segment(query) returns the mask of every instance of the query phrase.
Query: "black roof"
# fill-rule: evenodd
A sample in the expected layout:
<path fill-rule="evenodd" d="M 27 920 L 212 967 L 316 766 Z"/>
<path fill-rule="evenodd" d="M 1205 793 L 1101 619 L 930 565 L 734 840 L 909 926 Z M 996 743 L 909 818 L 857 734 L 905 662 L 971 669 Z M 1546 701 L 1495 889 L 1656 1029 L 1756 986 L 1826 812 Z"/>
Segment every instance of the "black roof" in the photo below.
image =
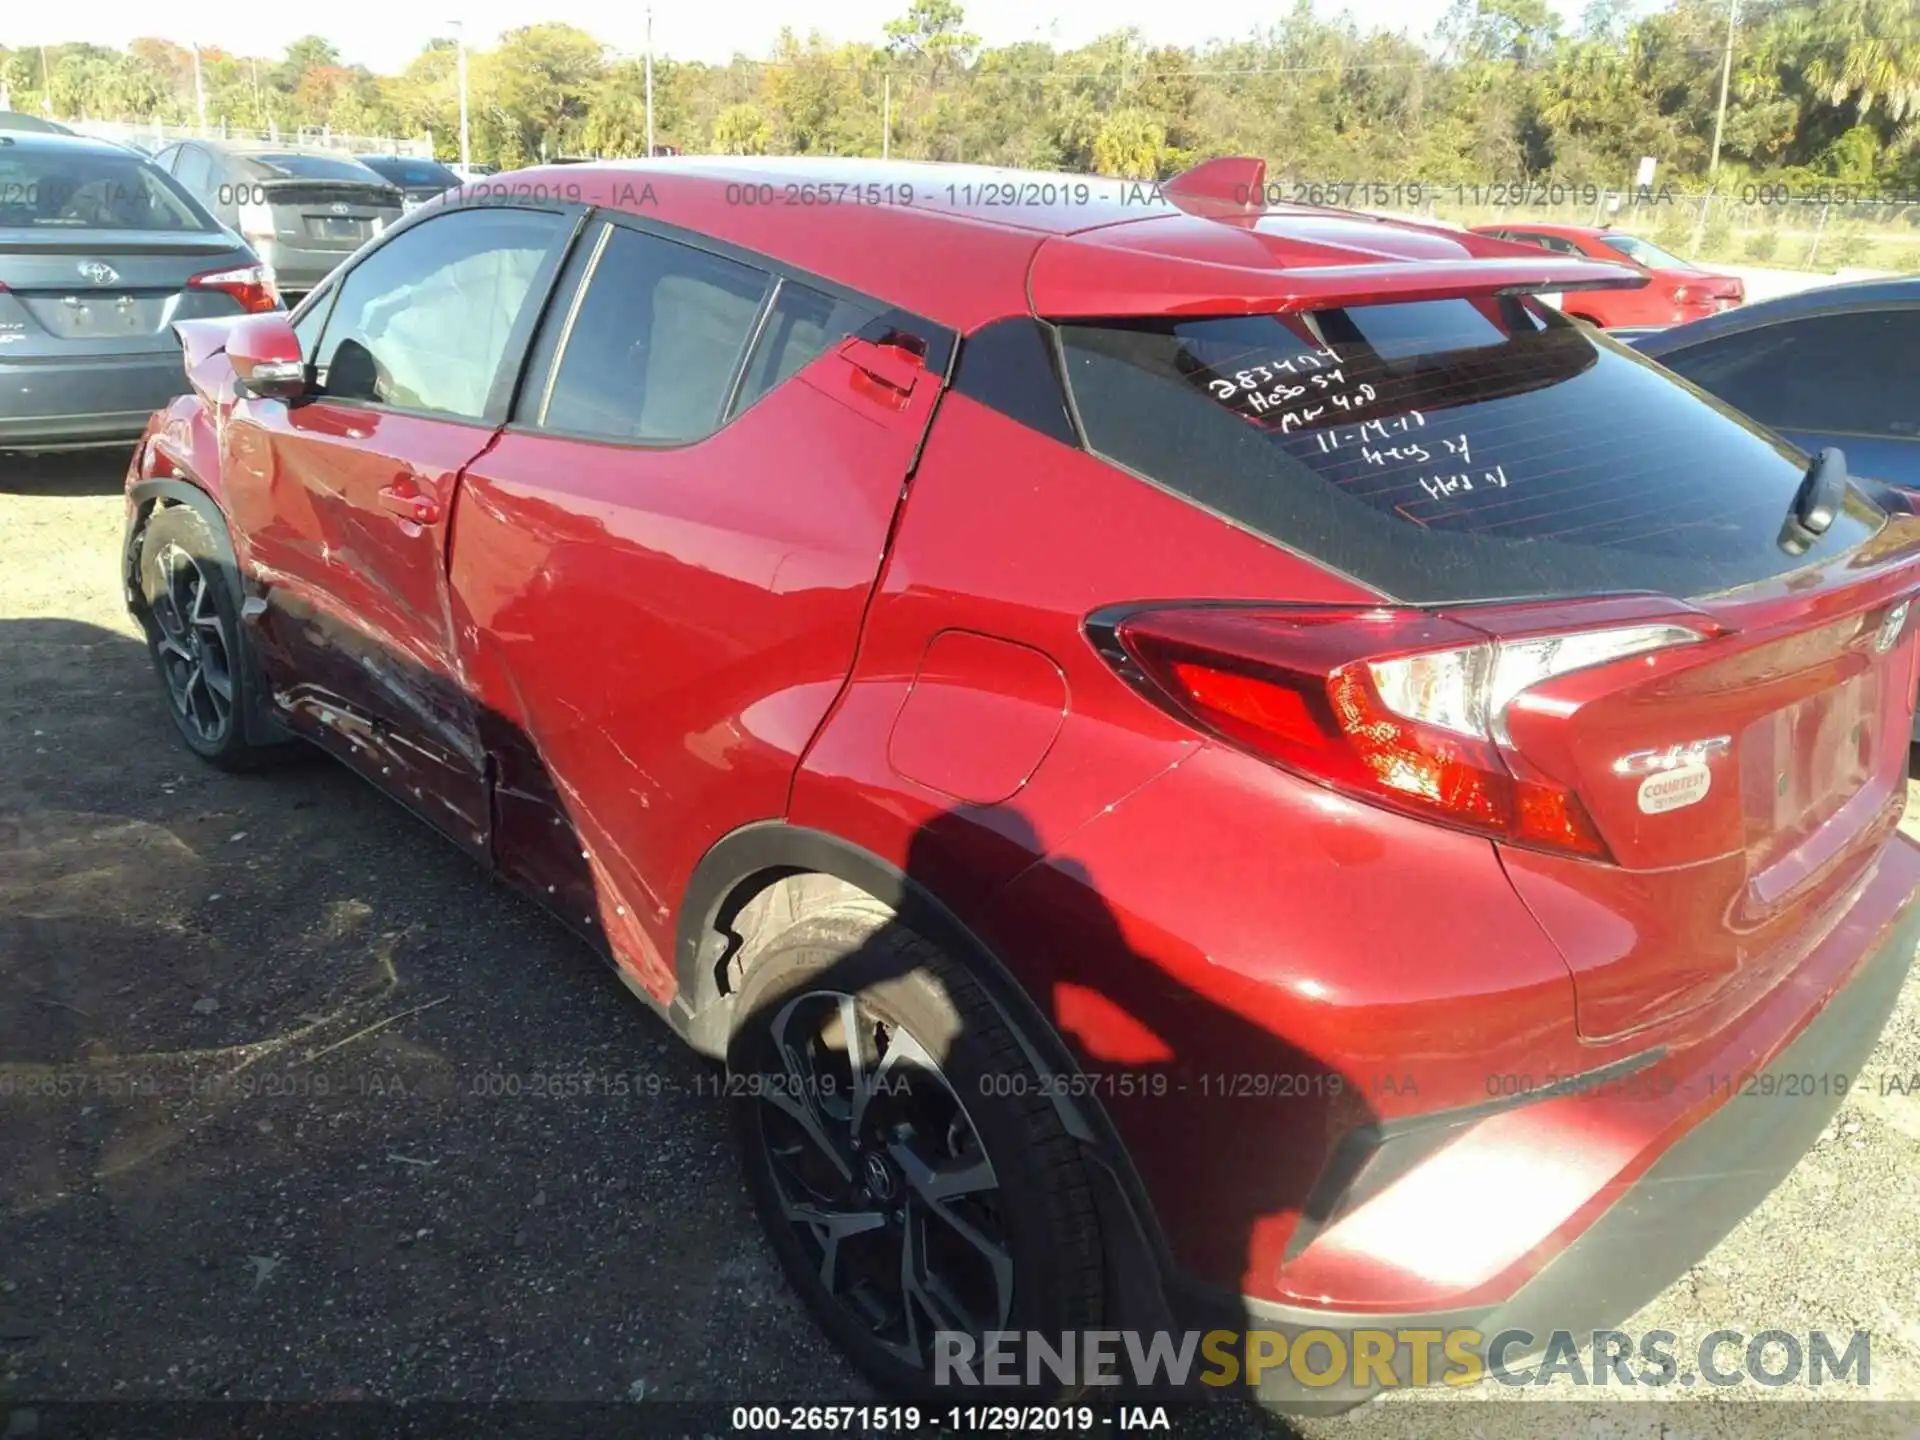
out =
<path fill-rule="evenodd" d="M 0 131 L 48 134 L 73 135 L 73 131 L 62 123 L 24 112 L 16 112 L 8 110 L 0 110 Z"/>
<path fill-rule="evenodd" d="M 115 142 L 88 136 L 52 132 L 0 130 L 0 147 L 17 150 L 56 151 L 66 150 L 127 156 L 143 161 L 148 158 Z"/>
<path fill-rule="evenodd" d="M 1920 306 L 1920 277 L 1886 277 L 1821 286 L 1749 304 L 1695 321 L 1631 338 L 1631 343 L 1636 350 L 1654 357 L 1722 335 L 1733 334 L 1812 315 Z"/>

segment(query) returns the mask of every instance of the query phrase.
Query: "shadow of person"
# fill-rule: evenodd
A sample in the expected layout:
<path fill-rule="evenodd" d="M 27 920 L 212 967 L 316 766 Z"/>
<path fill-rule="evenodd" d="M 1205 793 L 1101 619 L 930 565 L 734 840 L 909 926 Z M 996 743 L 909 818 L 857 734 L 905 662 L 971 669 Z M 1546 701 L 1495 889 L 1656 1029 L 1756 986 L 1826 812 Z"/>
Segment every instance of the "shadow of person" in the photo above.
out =
<path fill-rule="evenodd" d="M 893 908 L 839 888 L 797 898 L 795 923 L 743 957 L 730 1067 L 748 1179 L 786 1268 L 822 1325 L 885 1390 L 977 1405 L 1011 1397 L 985 1381 L 991 1331 L 1022 1332 L 1000 1374 L 1029 1399 L 1074 1394 L 1057 1360 L 1084 1381 L 1097 1331 L 1133 1332 L 1106 1341 L 1112 1389 L 1088 1388 L 1084 1398 L 1190 1398 L 1246 1393 L 1244 1332 L 1264 1328 L 1240 1297 L 1272 1286 L 1293 1227 L 1316 1208 L 1315 1185 L 1335 1137 L 1373 1120 L 1358 1079 L 1246 1017 L 1244 978 L 1202 994 L 1182 967 L 1187 943 L 1105 893 L 1090 866 L 1067 851 L 1047 855 L 1029 818 L 1003 805 L 945 811 L 915 831 Z M 976 1358 L 973 1370 L 936 1373 L 941 1346 Z M 1247 1407 L 1247 1421 L 1287 1434 L 1277 1417 Z M 1186 1366 L 1151 1362 L 1157 1334 L 1169 1362 L 1186 1346 Z M 1203 1331 L 1231 1331 L 1203 1351 Z"/>

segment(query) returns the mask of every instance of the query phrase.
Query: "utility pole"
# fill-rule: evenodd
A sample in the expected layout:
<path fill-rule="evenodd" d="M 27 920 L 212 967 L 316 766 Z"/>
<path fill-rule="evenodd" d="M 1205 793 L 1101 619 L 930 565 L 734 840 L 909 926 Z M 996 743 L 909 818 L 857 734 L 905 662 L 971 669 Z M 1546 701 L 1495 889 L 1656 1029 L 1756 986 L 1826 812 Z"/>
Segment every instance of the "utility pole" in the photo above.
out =
<path fill-rule="evenodd" d="M 655 152 L 654 108 L 653 97 L 653 62 L 652 7 L 649 3 L 646 9 L 645 90 L 645 108 L 646 152 L 648 158 L 652 158 Z"/>
<path fill-rule="evenodd" d="M 1690 257 L 1696 257 L 1701 247 L 1714 192 L 1714 184 L 1721 150 L 1725 117 L 1729 93 L 1732 57 L 1735 38 L 1739 0 L 1729 0 L 1729 14 L 1709 168 L 1707 190 L 1702 198 L 1689 252 Z"/>
<path fill-rule="evenodd" d="M 1726 42 L 1723 54 L 1723 65 L 1708 177 L 1710 189 L 1716 172 L 1719 159 L 1730 83 L 1730 76 L 1739 0 L 1729 0 L 1729 15 Z"/>
<path fill-rule="evenodd" d="M 457 47 L 457 77 L 459 100 L 460 161 L 464 178 L 470 178 L 471 155 L 470 150 L 468 71 L 463 20 L 454 20 L 449 22 L 456 27 Z"/>
<path fill-rule="evenodd" d="M 196 40 L 192 46 L 193 51 L 197 125 L 197 133 L 203 137 L 207 134 L 206 101 L 200 48 Z"/>
<path fill-rule="evenodd" d="M 891 107 L 891 75 L 888 71 L 883 77 L 883 159 L 890 159 Z"/>
<path fill-rule="evenodd" d="M 50 73 L 46 48 L 43 43 L 39 48 L 42 65 L 42 110 L 50 118 L 53 114 L 53 106 L 51 98 Z"/>

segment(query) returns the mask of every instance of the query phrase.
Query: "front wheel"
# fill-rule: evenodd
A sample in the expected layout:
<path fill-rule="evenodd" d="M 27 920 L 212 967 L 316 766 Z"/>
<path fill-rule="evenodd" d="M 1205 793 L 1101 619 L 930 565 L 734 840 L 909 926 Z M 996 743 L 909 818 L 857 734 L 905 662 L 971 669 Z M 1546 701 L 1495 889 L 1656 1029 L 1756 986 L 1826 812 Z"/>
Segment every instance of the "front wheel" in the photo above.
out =
<path fill-rule="evenodd" d="M 868 1377 L 892 1396 L 923 1398 L 954 1378 L 950 1361 L 965 1354 L 977 1376 L 988 1330 L 1040 1331 L 1058 1348 L 1063 1334 L 1099 1327 L 1103 1306 L 1104 1259 L 1093 1197 L 1081 1158 L 1014 1034 L 971 973 L 936 947 L 879 911 L 847 906 L 802 920 L 758 956 L 744 985 L 729 1056 L 729 1082 L 748 1184 L 781 1264 L 822 1326 Z M 1056 1385 L 1045 1398 L 1064 1398 L 1076 1388 Z"/>
<path fill-rule="evenodd" d="M 187 746 L 204 759 L 222 768 L 239 769 L 256 763 L 264 752 L 247 741 L 243 719 L 249 681 L 245 644 L 224 570 L 232 563 L 200 514 L 189 506 L 169 506 L 154 513 L 142 534 L 138 575 L 142 618 L 153 663 L 166 697 L 171 718 Z"/>

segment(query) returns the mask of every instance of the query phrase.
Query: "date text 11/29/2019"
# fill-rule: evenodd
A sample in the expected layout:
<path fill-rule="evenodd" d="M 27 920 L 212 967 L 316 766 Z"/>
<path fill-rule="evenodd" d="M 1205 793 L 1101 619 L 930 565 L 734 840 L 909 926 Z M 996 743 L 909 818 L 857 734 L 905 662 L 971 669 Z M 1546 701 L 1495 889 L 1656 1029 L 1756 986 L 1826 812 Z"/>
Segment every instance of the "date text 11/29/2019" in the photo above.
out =
<path fill-rule="evenodd" d="M 1084 1405 L 975 1404 L 938 1409 L 912 1405 L 800 1405 L 735 1406 L 731 1416 L 735 1432 L 910 1434 L 926 1429 L 944 1433 L 1084 1433 L 1098 1429 L 1119 1432 L 1168 1431 L 1172 1425 L 1166 1406 L 1130 1405 L 1110 1409 Z"/>

